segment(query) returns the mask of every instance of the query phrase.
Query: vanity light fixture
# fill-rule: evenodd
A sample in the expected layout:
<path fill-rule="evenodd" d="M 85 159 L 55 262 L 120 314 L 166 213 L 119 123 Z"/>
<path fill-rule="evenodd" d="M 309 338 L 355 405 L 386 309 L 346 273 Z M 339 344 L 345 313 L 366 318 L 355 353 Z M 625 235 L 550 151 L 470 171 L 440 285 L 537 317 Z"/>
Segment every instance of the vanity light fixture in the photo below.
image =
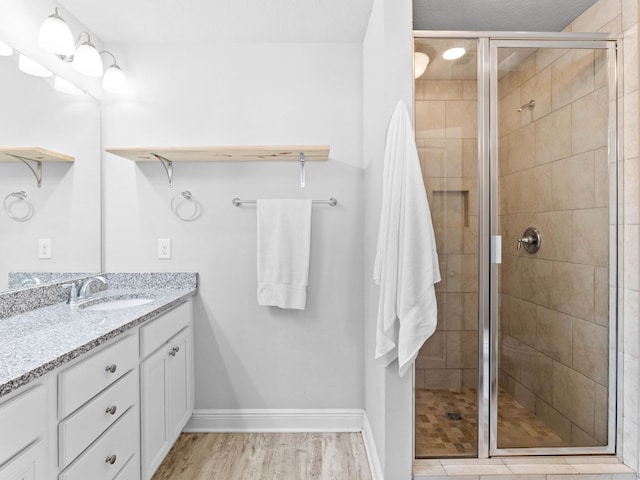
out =
<path fill-rule="evenodd" d="M 73 57 L 72 64 L 72 68 L 80 73 L 90 76 L 99 77 L 103 75 L 103 67 L 99 52 L 91 42 L 90 35 L 86 32 L 81 32 L 78 37 L 78 42 L 84 33 L 87 37 L 87 40 L 78 46 Z"/>
<path fill-rule="evenodd" d="M 39 44 L 48 51 L 57 55 L 66 56 L 70 56 L 74 55 L 75 49 L 75 43 L 71 31 L 61 15 L 59 8 L 56 7 L 53 14 L 48 17 L 41 25 L 39 33 Z"/>
<path fill-rule="evenodd" d="M 63 93 L 74 95 L 79 95 L 84 92 L 70 82 L 60 77 L 56 76 L 54 82 L 54 88 L 59 91 Z"/>
<path fill-rule="evenodd" d="M 18 66 L 20 70 L 27 74 L 39 77 L 48 77 L 52 75 L 50 71 L 35 61 L 28 57 L 20 53 L 19 59 Z"/>
<path fill-rule="evenodd" d="M 454 60 L 462 57 L 466 52 L 465 48 L 459 47 L 452 47 L 454 48 L 449 48 L 449 49 L 442 53 L 442 57 L 447 60 Z"/>
<path fill-rule="evenodd" d="M 13 49 L 2 41 L 0 41 L 0 56 L 11 56 L 13 53 Z"/>
<path fill-rule="evenodd" d="M 422 76 L 425 72 L 430 62 L 430 58 L 426 53 L 420 52 L 414 52 L 414 79 L 417 79 Z"/>
<path fill-rule="evenodd" d="M 122 70 L 117 64 L 115 56 L 110 52 L 105 50 L 100 52 L 100 54 L 107 54 L 111 56 L 113 60 L 113 64 L 108 67 L 103 76 L 103 89 L 111 93 L 124 93 L 127 89 L 127 80 Z"/>

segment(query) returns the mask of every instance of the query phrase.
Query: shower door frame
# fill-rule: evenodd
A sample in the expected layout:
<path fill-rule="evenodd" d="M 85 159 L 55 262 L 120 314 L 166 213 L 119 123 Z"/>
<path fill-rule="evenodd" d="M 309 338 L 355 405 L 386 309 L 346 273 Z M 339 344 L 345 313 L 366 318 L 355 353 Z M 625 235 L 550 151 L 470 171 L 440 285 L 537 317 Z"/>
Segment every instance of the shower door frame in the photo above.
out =
<path fill-rule="evenodd" d="M 511 32 L 461 31 L 413 31 L 413 38 L 477 39 L 478 43 L 477 56 L 478 108 L 478 338 L 478 409 L 477 459 L 497 456 L 615 454 L 621 439 L 617 427 L 621 422 L 620 364 L 618 360 L 618 346 L 621 342 L 618 326 L 619 308 L 618 302 L 620 237 L 619 198 L 619 143 L 621 110 L 619 106 L 619 35 L 608 33 Z M 615 192 L 610 192 L 609 216 L 615 218 L 615 232 L 610 243 L 609 279 L 615 279 L 615 285 L 609 285 L 615 293 L 609 296 L 609 326 L 608 445 L 595 447 L 521 448 L 503 449 L 497 448 L 498 334 L 498 264 L 494 262 L 494 235 L 498 235 L 498 201 L 497 62 L 493 61 L 497 48 L 507 46 L 514 47 L 523 46 L 532 47 L 561 48 L 608 48 L 609 90 L 616 100 L 614 110 L 609 112 L 609 163 L 615 163 Z M 415 430 L 412 437 L 414 462 L 420 463 L 415 458 Z M 415 419 L 415 393 L 413 399 L 413 416 Z"/>

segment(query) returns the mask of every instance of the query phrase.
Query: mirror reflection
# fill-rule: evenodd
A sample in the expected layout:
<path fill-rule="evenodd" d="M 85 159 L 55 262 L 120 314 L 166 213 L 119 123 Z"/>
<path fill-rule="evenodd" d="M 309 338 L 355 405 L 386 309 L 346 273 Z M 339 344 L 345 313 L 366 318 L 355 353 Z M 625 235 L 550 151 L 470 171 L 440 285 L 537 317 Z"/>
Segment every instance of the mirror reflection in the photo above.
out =
<path fill-rule="evenodd" d="M 27 74 L 19 69 L 19 53 L 14 51 L 10 56 L 0 56 L 0 103 L 2 107 L 0 118 L 0 199 L 4 200 L 0 214 L 0 291 L 39 285 L 101 270 L 101 179 L 101 114 L 99 101 L 52 75 L 44 78 Z"/>

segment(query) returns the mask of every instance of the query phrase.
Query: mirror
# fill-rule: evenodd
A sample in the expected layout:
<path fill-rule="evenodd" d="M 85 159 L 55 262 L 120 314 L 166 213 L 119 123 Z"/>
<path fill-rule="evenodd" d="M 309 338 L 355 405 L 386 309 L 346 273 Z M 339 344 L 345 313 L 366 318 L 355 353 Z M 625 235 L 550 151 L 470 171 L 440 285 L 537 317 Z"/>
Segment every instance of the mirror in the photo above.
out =
<path fill-rule="evenodd" d="M 23 73 L 18 67 L 18 53 L 14 51 L 11 56 L 0 56 L 0 103 L 2 107 L 0 118 L 0 198 L 3 202 L 0 217 L 0 291 L 45 284 L 101 270 L 101 109 L 99 101 L 83 92 L 76 95 L 59 92 L 54 86 L 54 76 L 42 78 Z M 36 179 L 37 163 L 30 161 L 23 162 L 17 157 L 32 158 L 43 158 L 41 164 L 42 180 L 39 188 Z M 52 153 L 33 152 L 35 147 Z"/>

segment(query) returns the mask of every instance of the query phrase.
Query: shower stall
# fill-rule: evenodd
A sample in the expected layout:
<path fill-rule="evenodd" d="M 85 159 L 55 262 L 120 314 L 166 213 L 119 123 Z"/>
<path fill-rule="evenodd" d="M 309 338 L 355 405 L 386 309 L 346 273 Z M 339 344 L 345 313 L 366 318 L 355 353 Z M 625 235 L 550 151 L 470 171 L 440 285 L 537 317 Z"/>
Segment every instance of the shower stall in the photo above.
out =
<path fill-rule="evenodd" d="M 436 287 L 439 314 L 436 333 L 422 347 L 415 366 L 415 458 L 616 453 L 618 182 L 618 100 L 616 39 L 607 34 L 542 34 L 502 33 L 498 36 L 452 32 L 415 32 L 415 121 L 416 139 L 437 242 L 442 280 Z"/>

